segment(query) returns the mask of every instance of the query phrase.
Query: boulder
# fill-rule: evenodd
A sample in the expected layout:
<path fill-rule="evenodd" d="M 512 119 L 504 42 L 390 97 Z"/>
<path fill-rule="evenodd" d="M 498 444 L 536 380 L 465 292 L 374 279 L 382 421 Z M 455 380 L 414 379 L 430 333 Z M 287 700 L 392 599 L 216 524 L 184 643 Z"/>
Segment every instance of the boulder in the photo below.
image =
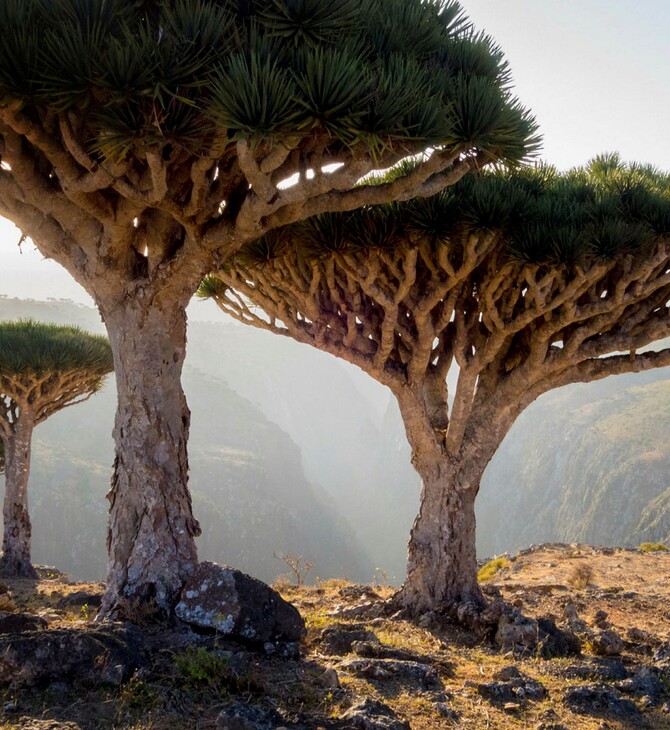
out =
<path fill-rule="evenodd" d="M 47 628 L 47 621 L 41 617 L 28 613 L 0 611 L 0 634 L 18 633 L 23 632 L 34 631 Z"/>
<path fill-rule="evenodd" d="M 342 656 L 352 651 L 352 645 L 357 642 L 380 644 L 379 640 L 374 633 L 362 627 L 348 626 L 344 624 L 339 624 L 324 629 L 321 633 L 321 640 L 320 651 L 322 654 Z"/>
<path fill-rule="evenodd" d="M 660 671 L 650 667 L 643 666 L 637 669 L 631 677 L 618 682 L 614 685 L 617 689 L 627 694 L 631 694 L 648 697 L 652 703 L 657 703 L 668 694 L 668 689 L 663 679 Z"/>
<path fill-rule="evenodd" d="M 581 643 L 578 637 L 571 631 L 559 629 L 553 621 L 547 618 L 543 618 L 536 620 L 524 616 L 515 610 L 512 614 L 504 613 L 500 618 L 495 636 L 495 643 L 502 649 L 506 651 L 510 650 L 520 653 L 539 653 L 545 658 L 550 658 L 575 655 L 579 654 L 581 650 Z"/>
<path fill-rule="evenodd" d="M 318 684 L 325 689 L 337 690 L 341 689 L 341 687 L 338 674 L 335 668 L 329 666 L 318 679 Z"/>
<path fill-rule="evenodd" d="M 98 593 L 92 593 L 84 590 L 71 593 L 64 596 L 58 600 L 56 606 L 60 609 L 72 607 L 80 607 L 86 605 L 92 608 L 98 608 L 101 606 L 102 598 L 102 594 Z"/>
<path fill-rule="evenodd" d="M 611 686 L 600 683 L 572 687 L 563 696 L 563 703 L 574 713 L 598 716 L 607 715 L 620 720 L 640 722 L 643 718 L 642 714 L 635 703 L 631 700 L 622 698 L 621 693 Z"/>
<path fill-rule="evenodd" d="M 521 672 L 514 665 L 508 665 L 495 673 L 493 679 L 496 681 L 485 683 L 471 683 L 477 691 L 483 698 L 496 703 L 517 702 L 527 700 L 538 701 L 544 699 L 547 693 L 546 688 L 538 681 Z"/>
<path fill-rule="evenodd" d="M 0 636 L 0 684 L 12 684 L 16 686 L 45 685 L 55 681 L 77 681 L 94 685 L 105 684 L 119 686 L 130 677 L 137 667 L 143 663 L 144 635 L 134 627 L 119 625 L 110 625 L 98 628 L 81 630 L 48 630 L 23 634 L 11 634 Z"/>
<path fill-rule="evenodd" d="M 352 730 L 411 730 L 408 722 L 399 720 L 392 709 L 383 703 L 372 699 L 368 698 L 355 704 L 340 717 L 346 722 L 346 727 Z"/>
<path fill-rule="evenodd" d="M 197 628 L 212 630 L 225 636 L 254 644 L 263 644 L 276 641 L 289 642 L 299 641 L 306 634 L 304 622 L 296 608 L 286 601 L 275 591 L 266 584 L 235 569 L 203 561 L 196 568 L 193 574 L 182 589 L 180 600 L 175 610 L 177 616 L 186 623 Z"/>
<path fill-rule="evenodd" d="M 592 638 L 591 643 L 593 651 L 596 655 L 603 656 L 617 656 L 621 654 L 625 648 L 625 642 L 616 632 L 611 629 L 607 629 L 598 633 Z"/>
<path fill-rule="evenodd" d="M 657 647 L 653 654 L 653 662 L 662 669 L 670 670 L 670 642 L 666 642 Z"/>
<path fill-rule="evenodd" d="M 351 584 L 341 587 L 339 590 L 339 595 L 343 598 L 351 600 L 364 601 L 381 600 L 379 594 L 374 591 L 371 586 L 356 584 Z"/>
<path fill-rule="evenodd" d="M 586 680 L 596 680 L 600 682 L 611 682 L 624 680 L 630 677 L 630 673 L 620 659 L 605 659 L 590 658 L 579 664 L 573 664 L 559 671 L 559 676 L 569 679 Z"/>
<path fill-rule="evenodd" d="M 409 688 L 424 691 L 439 691 L 443 689 L 443 685 L 435 668 L 431 666 L 417 662 L 391 659 L 362 659 L 347 659 L 340 664 L 340 668 L 356 676 L 371 680 L 385 681 L 391 679 L 402 683 Z"/>
<path fill-rule="evenodd" d="M 500 618 L 495 638 L 495 643 L 504 651 L 511 651 L 522 652 L 534 649 L 537 645 L 538 637 L 538 631 L 537 622 L 532 619 L 523 616 L 518 613 L 514 615 L 503 614 Z"/>
<path fill-rule="evenodd" d="M 555 622 L 548 618 L 539 618 L 537 620 L 541 644 L 541 654 L 544 658 L 548 659 L 556 657 L 563 657 L 580 655 L 582 646 L 581 640 L 572 630 L 562 629 L 556 626 Z"/>
<path fill-rule="evenodd" d="M 377 640 L 374 641 L 353 641 L 351 647 L 352 652 L 358 656 L 368 658 L 394 659 L 424 663 L 425 657 L 409 650 L 401 649 L 396 649 L 391 646 L 382 644 Z"/>

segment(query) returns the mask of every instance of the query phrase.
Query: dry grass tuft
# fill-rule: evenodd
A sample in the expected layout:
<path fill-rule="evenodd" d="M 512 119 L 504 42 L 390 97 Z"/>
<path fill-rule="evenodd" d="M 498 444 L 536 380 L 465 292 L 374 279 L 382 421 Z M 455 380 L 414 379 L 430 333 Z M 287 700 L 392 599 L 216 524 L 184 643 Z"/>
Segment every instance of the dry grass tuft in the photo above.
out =
<path fill-rule="evenodd" d="M 570 585 L 578 589 L 584 589 L 593 583 L 594 575 L 594 570 L 589 564 L 583 563 L 574 567 L 570 573 L 567 580 Z"/>

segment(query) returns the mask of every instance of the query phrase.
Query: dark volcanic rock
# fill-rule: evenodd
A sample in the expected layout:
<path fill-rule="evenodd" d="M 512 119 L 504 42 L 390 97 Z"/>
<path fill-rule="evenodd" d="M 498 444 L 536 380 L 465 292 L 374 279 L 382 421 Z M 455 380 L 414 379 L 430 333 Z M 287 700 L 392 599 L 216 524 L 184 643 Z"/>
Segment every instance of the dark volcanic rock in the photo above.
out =
<path fill-rule="evenodd" d="M 544 658 L 562 657 L 579 655 L 581 652 L 581 641 L 577 635 L 571 631 L 558 628 L 553 620 L 545 618 L 539 618 L 537 622 L 540 634 L 541 648 L 541 653 Z"/>
<path fill-rule="evenodd" d="M 325 629 L 321 632 L 321 641 L 320 652 L 329 655 L 337 655 L 342 656 L 352 651 L 352 645 L 356 642 L 364 642 L 368 644 L 375 644 L 380 645 L 379 640 L 374 633 L 364 628 L 353 627 L 342 624 L 329 627 Z"/>
<path fill-rule="evenodd" d="M 648 697 L 651 701 L 655 702 L 659 701 L 668 694 L 668 690 L 660 674 L 659 670 L 645 666 L 637 669 L 632 677 L 618 682 L 614 686 L 619 690 L 628 694 L 642 695 Z"/>
<path fill-rule="evenodd" d="M 229 707 L 224 708 L 217 717 L 216 724 L 216 730 L 275 730 L 281 723 L 281 719 L 277 713 L 267 714 L 259 709 L 242 702 L 235 702 Z"/>
<path fill-rule="evenodd" d="M 624 680 L 630 677 L 630 673 L 620 659 L 601 659 L 591 658 L 579 664 L 573 664 L 560 671 L 560 676 L 569 679 L 589 680 L 593 681 L 608 682 Z"/>
<path fill-rule="evenodd" d="M 480 695 L 489 701 L 501 703 L 528 700 L 538 701 L 543 699 L 547 693 L 546 688 L 538 681 L 521 672 L 514 666 L 508 666 L 503 668 L 493 676 L 495 681 L 487 683 L 472 683 Z"/>
<path fill-rule="evenodd" d="M 406 661 L 391 659 L 350 659 L 342 662 L 340 668 L 360 677 L 370 680 L 381 680 L 385 681 L 391 679 L 399 681 L 410 687 L 421 690 L 438 691 L 444 689 L 436 669 L 430 666 L 413 661 Z"/>
<path fill-rule="evenodd" d="M 593 637 L 591 641 L 594 654 L 605 656 L 616 656 L 621 654 L 625 648 L 625 642 L 616 632 L 611 629 L 606 629 Z"/>
<path fill-rule="evenodd" d="M 344 727 L 354 730 L 411 730 L 408 722 L 399 720 L 391 708 L 381 702 L 368 698 L 355 704 L 340 717 L 347 723 Z"/>
<path fill-rule="evenodd" d="M 581 641 L 573 632 L 559 629 L 552 619 L 542 618 L 537 620 L 524 616 L 516 610 L 513 614 L 504 613 L 500 618 L 495 636 L 495 643 L 504 650 L 511 650 L 520 653 L 539 653 L 545 658 L 578 655 L 581 650 Z"/>
<path fill-rule="evenodd" d="M 0 684 L 10 684 L 28 686 L 47 684 L 54 681 L 66 681 L 77 680 L 83 683 L 121 685 L 143 661 L 142 651 L 144 644 L 143 634 L 137 628 L 120 625 L 110 625 L 99 628 L 82 630 L 48 630 L 23 634 L 12 634 L 0 637 Z"/>
<path fill-rule="evenodd" d="M 653 658 L 654 663 L 658 665 L 661 668 L 666 669 L 670 669 L 670 642 L 666 642 L 661 645 L 654 651 Z"/>
<path fill-rule="evenodd" d="M 377 640 L 374 641 L 356 641 L 352 642 L 351 649 L 358 657 L 372 658 L 393 659 L 423 663 L 426 661 L 426 657 L 416 653 L 405 649 L 398 649 L 382 644 Z"/>
<path fill-rule="evenodd" d="M 623 720 L 634 720 L 639 721 L 643 719 L 641 712 L 633 701 L 622 698 L 621 693 L 613 687 L 603 684 L 591 684 L 571 688 L 564 695 L 563 702 L 571 711 L 580 714 L 600 716 L 607 715 Z"/>
<path fill-rule="evenodd" d="M 58 600 L 56 605 L 59 609 L 71 607 L 77 607 L 87 605 L 90 607 L 96 608 L 100 607 L 102 600 L 102 594 L 98 593 L 93 593 L 86 591 L 77 591 L 64 596 Z"/>
<path fill-rule="evenodd" d="M 214 630 L 226 636 L 257 644 L 276 641 L 292 642 L 300 640 L 305 634 L 304 622 L 296 608 L 286 601 L 274 590 L 262 582 L 234 569 L 208 562 L 201 562 L 182 590 L 181 599 L 175 610 L 181 620 L 196 627 Z"/>
<path fill-rule="evenodd" d="M 370 586 L 358 584 L 345 585 L 339 589 L 339 595 L 344 598 L 356 600 L 360 601 L 381 600 L 380 597 Z"/>
<path fill-rule="evenodd" d="M 0 634 L 16 633 L 46 629 L 48 624 L 43 618 L 27 613 L 11 613 L 0 610 Z"/>

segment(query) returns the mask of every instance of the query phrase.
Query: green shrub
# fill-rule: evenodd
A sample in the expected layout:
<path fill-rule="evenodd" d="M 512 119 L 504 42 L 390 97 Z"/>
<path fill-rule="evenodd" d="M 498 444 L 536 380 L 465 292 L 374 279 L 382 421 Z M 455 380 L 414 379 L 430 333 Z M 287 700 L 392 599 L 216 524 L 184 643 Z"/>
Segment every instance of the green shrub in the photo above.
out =
<path fill-rule="evenodd" d="M 509 565 L 509 560 L 503 556 L 499 558 L 496 558 L 490 561 L 480 568 L 478 572 L 478 578 L 479 582 L 485 582 L 492 579 L 502 569 Z"/>
<path fill-rule="evenodd" d="M 668 552 L 669 548 L 662 543 L 643 542 L 638 546 L 638 550 L 644 553 L 655 552 Z"/>
<path fill-rule="evenodd" d="M 202 647 L 188 647 L 185 651 L 175 656 L 174 660 L 176 669 L 187 681 L 196 684 L 206 684 L 210 686 L 218 684 L 229 677 L 228 657 Z"/>

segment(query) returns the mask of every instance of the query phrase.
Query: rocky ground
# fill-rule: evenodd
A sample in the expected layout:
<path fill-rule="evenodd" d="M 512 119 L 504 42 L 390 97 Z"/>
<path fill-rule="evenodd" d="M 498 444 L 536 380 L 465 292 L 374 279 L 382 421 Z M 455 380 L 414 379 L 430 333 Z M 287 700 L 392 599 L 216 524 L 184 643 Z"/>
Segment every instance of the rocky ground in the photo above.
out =
<path fill-rule="evenodd" d="M 258 730 L 296 729 L 429 730 L 440 728 L 533 728 L 539 730 L 583 729 L 670 728 L 670 553 L 546 544 L 511 556 L 484 586 L 492 601 L 501 596 L 514 610 L 487 636 L 440 625 L 431 614 L 420 618 L 420 627 L 383 612 L 383 601 L 393 593 L 388 585 L 362 586 L 332 580 L 310 587 L 279 586 L 283 595 L 299 609 L 309 630 L 301 643 L 277 641 L 243 645 L 219 633 L 196 633 L 186 626 L 159 631 L 116 625 L 99 626 L 92 623 L 103 586 L 75 584 L 56 570 L 41 569 L 39 581 L 11 580 L 0 594 L 0 673 L 2 718 L 0 728 L 92 730 L 96 728 Z"/>

